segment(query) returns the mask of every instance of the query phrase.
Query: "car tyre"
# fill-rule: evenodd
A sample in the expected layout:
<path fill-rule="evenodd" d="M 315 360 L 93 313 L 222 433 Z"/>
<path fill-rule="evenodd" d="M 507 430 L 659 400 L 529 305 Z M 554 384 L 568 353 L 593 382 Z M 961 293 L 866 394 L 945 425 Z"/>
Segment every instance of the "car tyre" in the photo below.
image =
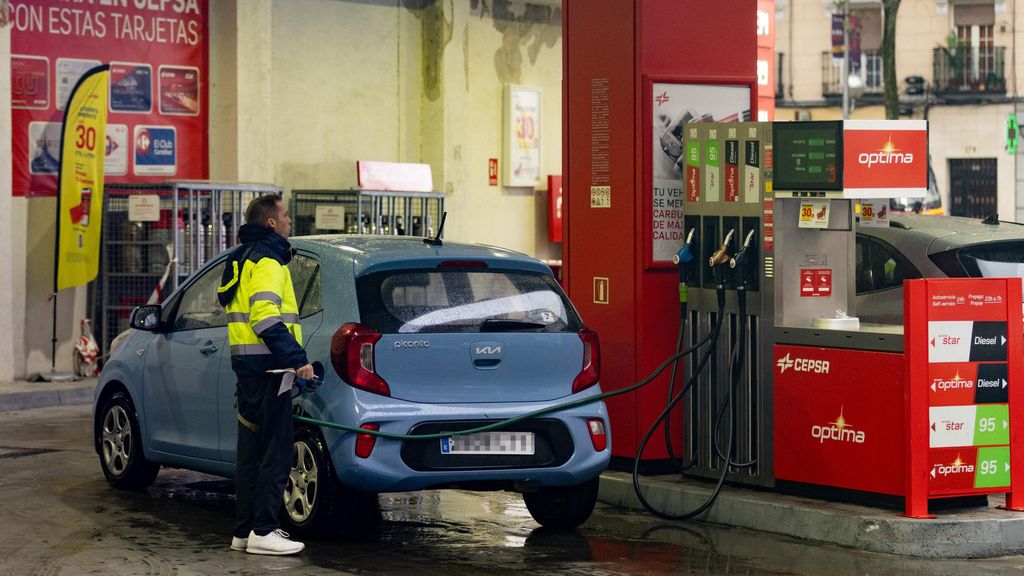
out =
<path fill-rule="evenodd" d="M 531 515 L 538 523 L 547 528 L 562 530 L 575 528 L 585 522 L 590 516 L 596 503 L 599 485 L 599 476 L 577 485 L 569 486 L 544 487 L 537 490 L 523 493 L 524 501 Z"/>
<path fill-rule="evenodd" d="M 325 443 L 318 432 L 308 427 L 303 426 L 294 428 L 292 464 L 284 494 L 281 518 L 291 532 L 300 537 L 336 534 L 337 530 L 334 526 L 337 520 L 338 494 L 338 487 L 332 463 Z"/>
<path fill-rule="evenodd" d="M 119 391 L 108 398 L 104 403 L 100 412 L 99 425 L 96 430 L 101 465 L 106 481 L 117 489 L 136 490 L 144 489 L 153 483 L 159 471 L 160 465 L 145 460 L 141 439 L 141 431 L 133 402 L 126 392 Z"/>
<path fill-rule="evenodd" d="M 360 539 L 372 538 L 378 534 L 382 519 L 376 494 L 357 491 L 342 484 L 335 473 L 328 449 L 321 435 L 314 429 L 304 426 L 295 428 L 293 461 L 285 491 L 281 519 L 291 533 L 304 538 L 337 537 Z"/>

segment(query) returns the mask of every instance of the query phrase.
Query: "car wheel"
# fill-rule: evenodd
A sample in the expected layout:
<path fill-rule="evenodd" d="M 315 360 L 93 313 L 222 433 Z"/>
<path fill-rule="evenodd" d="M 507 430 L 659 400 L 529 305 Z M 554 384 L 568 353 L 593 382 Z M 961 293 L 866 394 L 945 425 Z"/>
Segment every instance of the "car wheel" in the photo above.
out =
<path fill-rule="evenodd" d="M 107 481 L 116 488 L 134 490 L 145 488 L 152 484 L 159 471 L 159 465 L 146 460 L 143 454 L 140 429 L 134 405 L 126 392 L 117 392 L 107 399 L 101 410 L 100 425 L 97 430 L 100 450 L 100 463 Z"/>
<path fill-rule="evenodd" d="M 290 531 L 302 536 L 332 532 L 330 522 L 336 507 L 336 482 L 330 458 L 323 441 L 315 431 L 306 427 L 297 427 L 294 432 L 294 448 L 291 468 L 284 494 L 283 520 L 288 524 Z"/>
<path fill-rule="evenodd" d="M 284 494 L 282 519 L 290 531 L 301 537 L 329 537 L 340 536 L 364 537 L 368 532 L 372 534 L 380 518 L 376 495 L 355 491 L 341 484 L 334 471 L 332 462 L 324 441 L 318 432 L 308 427 L 297 427 L 294 433 L 294 448 L 292 465 Z"/>
<path fill-rule="evenodd" d="M 591 514 L 597 499 L 599 483 L 599 476 L 578 485 L 560 487 L 547 487 L 534 491 L 523 493 L 524 501 L 531 515 L 538 523 L 547 528 L 558 529 L 569 529 L 577 527 L 587 520 Z"/>

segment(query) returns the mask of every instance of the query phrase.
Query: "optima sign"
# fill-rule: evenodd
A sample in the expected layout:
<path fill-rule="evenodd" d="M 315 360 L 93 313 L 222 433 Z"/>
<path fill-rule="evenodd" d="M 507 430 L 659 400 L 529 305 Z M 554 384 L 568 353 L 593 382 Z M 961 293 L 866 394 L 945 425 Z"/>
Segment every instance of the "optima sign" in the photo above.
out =
<path fill-rule="evenodd" d="M 844 198 L 924 197 L 927 193 L 928 138 L 926 120 L 847 121 L 843 123 L 843 145 L 844 167 L 843 172 Z"/>

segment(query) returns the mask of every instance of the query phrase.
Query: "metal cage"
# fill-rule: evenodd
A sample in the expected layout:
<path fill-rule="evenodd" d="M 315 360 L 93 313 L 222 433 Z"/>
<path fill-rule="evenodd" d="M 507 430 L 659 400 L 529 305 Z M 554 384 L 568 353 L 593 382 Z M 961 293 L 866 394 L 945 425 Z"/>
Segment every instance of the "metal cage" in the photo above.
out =
<path fill-rule="evenodd" d="M 268 193 L 281 193 L 281 187 L 268 185 L 193 181 L 173 181 L 163 184 L 110 184 L 105 187 L 103 227 L 100 251 L 100 268 L 97 281 L 93 283 L 90 298 L 97 338 L 103 358 L 109 353 L 110 342 L 127 327 L 132 309 L 142 304 L 162 302 L 179 284 L 214 256 L 237 243 L 237 230 L 244 220 L 244 210 L 253 197 Z M 159 207 L 158 214 L 133 214 L 131 198 L 148 195 Z"/>
<path fill-rule="evenodd" d="M 437 192 L 412 192 L 352 190 L 293 190 L 291 196 L 291 213 L 295 235 L 328 234 L 346 233 L 424 236 L 433 236 L 443 214 L 445 194 Z"/>

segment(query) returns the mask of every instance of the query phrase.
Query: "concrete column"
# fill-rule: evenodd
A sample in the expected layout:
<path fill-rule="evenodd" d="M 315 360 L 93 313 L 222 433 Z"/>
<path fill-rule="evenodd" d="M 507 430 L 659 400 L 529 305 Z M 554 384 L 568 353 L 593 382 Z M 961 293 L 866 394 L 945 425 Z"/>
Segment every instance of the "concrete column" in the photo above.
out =
<path fill-rule="evenodd" d="M 210 101 L 208 126 L 210 167 L 210 179 L 220 181 L 238 181 L 238 111 L 237 104 L 239 89 L 237 70 L 237 0 L 215 0 L 210 4 L 209 17 L 209 97 Z"/>
<path fill-rule="evenodd" d="M 16 332 L 13 310 L 13 302 L 15 298 L 15 287 L 13 269 L 13 219 L 12 178 L 10 170 L 0 170 L 0 261 L 3 267 L 4 273 L 0 273 L 0 382 L 13 380 L 15 374 L 14 357 L 14 336 Z M 0 94 L 11 95 L 10 77 L 10 26 L 0 27 Z M 0 148 L 8 151 L 0 157 L 10 158 L 12 135 L 11 112 L 11 101 L 9 97 L 0 98 Z"/>
<path fill-rule="evenodd" d="M 237 126 L 237 178 L 241 181 L 275 183 L 275 172 L 273 159 L 272 122 L 273 107 L 272 96 L 272 15 L 273 9 L 271 0 L 246 0 L 235 4 L 236 16 L 236 65 L 238 90 L 236 96 Z"/>

